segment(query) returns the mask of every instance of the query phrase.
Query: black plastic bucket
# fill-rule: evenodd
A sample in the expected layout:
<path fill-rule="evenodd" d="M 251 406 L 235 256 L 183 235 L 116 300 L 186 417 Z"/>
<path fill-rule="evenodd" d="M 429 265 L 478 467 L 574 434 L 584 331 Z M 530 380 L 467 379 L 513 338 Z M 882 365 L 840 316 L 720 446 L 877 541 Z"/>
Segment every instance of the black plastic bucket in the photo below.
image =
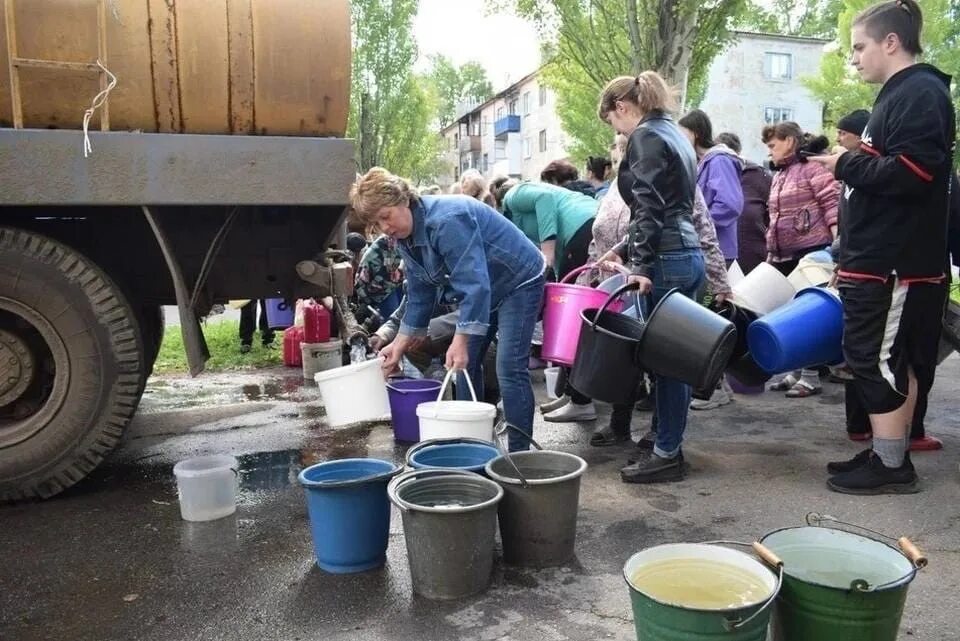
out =
<path fill-rule="evenodd" d="M 570 376 L 570 382 L 574 389 L 594 399 L 610 403 L 623 404 L 633 402 L 643 373 L 636 356 L 644 331 L 644 322 L 619 313 L 608 311 L 607 307 L 624 292 L 636 288 L 636 284 L 628 284 L 619 288 L 611 294 L 600 309 L 586 309 L 581 312 L 581 327 L 576 356 Z"/>
<path fill-rule="evenodd" d="M 762 387 L 772 376 L 757 365 L 749 353 L 735 360 L 732 360 L 725 371 L 732 376 L 740 383 L 747 387 Z"/>
<path fill-rule="evenodd" d="M 733 323 L 683 295 L 680 291 L 675 289 L 670 291 L 661 299 L 648 318 L 637 353 L 638 363 L 644 368 L 661 376 L 682 381 L 692 386 L 696 390 L 713 390 L 728 364 L 737 342 L 737 333 Z"/>
<path fill-rule="evenodd" d="M 748 354 L 747 329 L 751 323 L 758 318 L 757 314 L 746 309 L 738 306 L 728 301 L 715 311 L 719 315 L 732 323 L 736 329 L 737 335 L 736 341 L 730 359 L 730 364 L 733 364 Z"/>

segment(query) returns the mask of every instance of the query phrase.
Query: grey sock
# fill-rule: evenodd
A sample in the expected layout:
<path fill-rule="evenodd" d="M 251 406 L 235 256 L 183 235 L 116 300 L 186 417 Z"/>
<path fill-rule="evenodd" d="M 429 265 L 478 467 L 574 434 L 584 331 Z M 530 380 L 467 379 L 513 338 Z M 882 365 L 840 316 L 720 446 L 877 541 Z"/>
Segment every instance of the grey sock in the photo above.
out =
<path fill-rule="evenodd" d="M 810 370 L 805 369 L 801 371 L 800 380 L 808 384 L 813 388 L 817 388 L 821 387 L 821 384 L 818 371 L 814 369 Z"/>
<path fill-rule="evenodd" d="M 880 458 L 884 465 L 888 468 L 894 469 L 902 466 L 907 448 L 906 443 L 904 439 L 882 439 L 874 436 L 873 441 L 873 450 Z"/>

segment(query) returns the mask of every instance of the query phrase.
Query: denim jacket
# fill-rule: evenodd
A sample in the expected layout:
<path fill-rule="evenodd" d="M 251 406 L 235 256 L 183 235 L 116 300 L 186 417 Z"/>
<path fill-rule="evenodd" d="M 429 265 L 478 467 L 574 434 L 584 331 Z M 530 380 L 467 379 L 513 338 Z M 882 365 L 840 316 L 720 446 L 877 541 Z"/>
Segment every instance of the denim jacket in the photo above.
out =
<path fill-rule="evenodd" d="M 401 335 L 425 336 L 436 304 L 454 304 L 459 306 L 460 314 L 456 333 L 482 335 L 488 331 L 490 315 L 511 292 L 541 276 L 544 271 L 544 257 L 518 228 L 492 208 L 473 198 L 462 196 L 422 196 L 411 208 L 413 219 L 413 233 L 407 238 L 399 241 L 398 247 L 403 257 L 407 281 L 407 308 L 400 326 Z"/>

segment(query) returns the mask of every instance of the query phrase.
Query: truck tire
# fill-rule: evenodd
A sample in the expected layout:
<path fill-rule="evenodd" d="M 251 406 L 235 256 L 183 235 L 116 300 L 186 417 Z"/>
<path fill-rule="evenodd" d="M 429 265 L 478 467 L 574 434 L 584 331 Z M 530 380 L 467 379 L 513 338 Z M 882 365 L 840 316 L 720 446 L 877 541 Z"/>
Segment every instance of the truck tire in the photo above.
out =
<path fill-rule="evenodd" d="M 0 501 L 52 496 L 68 488 L 92 471 L 119 441 L 138 404 L 145 367 L 143 344 L 135 314 L 118 288 L 102 270 L 74 250 L 49 238 L 22 230 L 0 227 Z"/>

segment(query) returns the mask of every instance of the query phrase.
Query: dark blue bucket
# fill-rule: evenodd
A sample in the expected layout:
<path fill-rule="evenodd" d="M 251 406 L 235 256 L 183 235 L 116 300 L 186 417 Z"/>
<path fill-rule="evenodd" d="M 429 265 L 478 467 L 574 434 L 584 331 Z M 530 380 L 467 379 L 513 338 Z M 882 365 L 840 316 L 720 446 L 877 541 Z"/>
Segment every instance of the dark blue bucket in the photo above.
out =
<path fill-rule="evenodd" d="M 459 438 L 457 439 L 437 439 L 425 441 L 409 449 L 407 453 L 406 464 L 415 469 L 436 468 L 456 469 L 484 474 L 484 468 L 487 462 L 501 455 L 495 447 L 479 439 Z"/>
<path fill-rule="evenodd" d="M 282 298 L 272 298 L 265 300 L 268 324 L 271 329 L 284 329 L 294 325 L 295 315 L 295 311 L 294 306 Z"/>
<path fill-rule="evenodd" d="M 305 468 L 298 477 L 306 492 L 307 505 L 317 564 L 322 570 L 339 574 L 360 572 L 380 567 L 385 563 L 390 521 L 390 506 L 386 490 L 388 482 L 403 468 L 391 462 L 366 457 L 325 462 Z"/>
<path fill-rule="evenodd" d="M 807 288 L 798 293 L 792 301 L 752 323 L 748 330 L 748 341 L 750 353 L 757 364 L 770 374 L 823 365 L 832 365 L 843 361 L 842 347 L 843 317 L 842 305 L 838 296 L 831 291 L 821 288 Z"/>

